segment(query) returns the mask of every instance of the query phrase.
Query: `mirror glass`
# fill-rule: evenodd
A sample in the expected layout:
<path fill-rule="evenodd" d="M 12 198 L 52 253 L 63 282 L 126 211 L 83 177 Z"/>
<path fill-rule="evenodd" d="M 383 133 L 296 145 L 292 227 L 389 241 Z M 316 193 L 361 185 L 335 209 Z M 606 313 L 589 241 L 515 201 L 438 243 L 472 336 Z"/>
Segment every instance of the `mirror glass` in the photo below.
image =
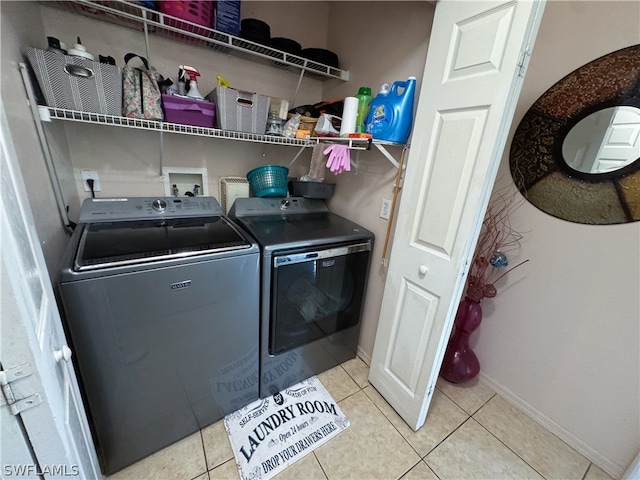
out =
<path fill-rule="evenodd" d="M 593 113 L 582 119 L 569 131 L 562 144 L 562 157 L 569 167 L 580 172 L 588 174 L 596 174 L 612 172 L 622 169 L 640 158 L 640 109 L 629 106 L 620 106 L 605 108 Z"/>

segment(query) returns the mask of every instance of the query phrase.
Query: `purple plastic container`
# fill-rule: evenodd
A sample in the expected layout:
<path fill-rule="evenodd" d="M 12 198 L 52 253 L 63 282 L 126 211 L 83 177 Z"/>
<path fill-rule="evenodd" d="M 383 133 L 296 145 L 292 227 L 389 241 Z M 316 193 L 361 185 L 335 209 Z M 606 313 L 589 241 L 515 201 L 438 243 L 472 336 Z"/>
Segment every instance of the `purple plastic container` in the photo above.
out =
<path fill-rule="evenodd" d="M 215 104 L 210 101 L 172 95 L 162 94 L 162 100 L 165 117 L 166 122 L 183 124 L 203 127 L 212 128 L 214 124 L 215 112 Z"/>

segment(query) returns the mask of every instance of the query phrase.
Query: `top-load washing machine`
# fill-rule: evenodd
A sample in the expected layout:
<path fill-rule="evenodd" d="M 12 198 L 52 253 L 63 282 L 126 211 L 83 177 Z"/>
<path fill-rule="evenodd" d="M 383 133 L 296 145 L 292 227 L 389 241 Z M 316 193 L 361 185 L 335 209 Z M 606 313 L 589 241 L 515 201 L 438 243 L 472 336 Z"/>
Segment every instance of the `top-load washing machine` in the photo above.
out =
<path fill-rule="evenodd" d="M 224 216 L 216 200 L 209 197 L 139 198 L 89 199 L 83 203 L 79 222 L 64 256 L 57 283 L 58 291 L 63 307 L 66 329 L 71 338 L 75 359 L 104 473 L 111 474 L 223 417 L 258 398 L 259 248 L 255 241 Z"/>
<path fill-rule="evenodd" d="M 356 356 L 374 238 L 374 234 L 360 225 L 330 212 L 323 200 L 298 197 L 284 198 L 237 198 L 228 215 L 249 232 L 258 242 L 262 251 L 261 289 L 260 372 L 260 397 L 264 398 L 314 375 L 327 370 Z"/>

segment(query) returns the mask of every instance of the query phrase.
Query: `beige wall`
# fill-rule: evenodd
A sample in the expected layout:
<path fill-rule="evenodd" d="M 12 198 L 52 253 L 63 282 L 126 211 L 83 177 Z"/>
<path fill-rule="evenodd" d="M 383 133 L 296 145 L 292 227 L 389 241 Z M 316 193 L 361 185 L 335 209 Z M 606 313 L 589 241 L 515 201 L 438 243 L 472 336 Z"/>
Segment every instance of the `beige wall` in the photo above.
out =
<path fill-rule="evenodd" d="M 382 84 L 406 79 L 410 76 L 416 76 L 418 93 L 424 68 L 434 9 L 433 5 L 423 2 L 393 2 L 392 7 L 390 2 L 331 2 L 331 11 L 328 41 L 329 48 L 341 53 L 341 60 L 350 72 L 350 82 L 326 82 L 324 92 L 324 98 L 332 98 L 355 95 L 360 86 L 370 86 L 374 97 Z M 374 148 L 371 152 L 351 153 L 359 166 L 353 173 L 336 176 L 329 173 L 327 178 L 337 182 L 336 193 L 329 204 L 332 210 L 366 227 L 375 233 L 376 240 L 360 339 L 360 355 L 368 361 L 372 354 L 387 269 L 381 263 L 388 222 L 379 216 L 382 199 L 393 199 L 393 188 L 397 169 Z M 402 148 L 389 146 L 388 151 L 397 161 L 400 157 Z"/>
<path fill-rule="evenodd" d="M 21 48 L 39 40 L 41 36 L 42 26 L 37 7 L 24 5 L 19 2 L 8 2 L 4 1 L 0 3 L 1 36 L 0 40 L 1 50 L 1 89 L 2 101 L 12 133 L 14 143 L 27 189 L 23 194 L 27 196 L 35 219 L 38 234 L 50 275 L 54 274 L 60 253 L 66 244 L 66 239 L 61 218 L 56 207 L 52 186 L 37 136 L 18 65 L 21 60 Z"/>
<path fill-rule="evenodd" d="M 640 223 L 606 226 L 580 225 L 553 218 L 525 202 L 512 217 L 515 227 L 527 233 L 517 260 L 530 259 L 529 263 L 511 273 L 497 285 L 499 293 L 496 299 L 483 301 L 484 320 L 473 339 L 481 364 L 481 374 L 485 380 L 614 476 L 619 476 L 640 449 L 640 303 Z M 511 134 L 530 106 L 551 86 L 573 70 L 602 55 L 640 42 L 640 2 L 589 1 L 579 2 L 549 1 L 546 8 L 515 116 Z M 498 177 L 511 183 L 506 154 Z"/>

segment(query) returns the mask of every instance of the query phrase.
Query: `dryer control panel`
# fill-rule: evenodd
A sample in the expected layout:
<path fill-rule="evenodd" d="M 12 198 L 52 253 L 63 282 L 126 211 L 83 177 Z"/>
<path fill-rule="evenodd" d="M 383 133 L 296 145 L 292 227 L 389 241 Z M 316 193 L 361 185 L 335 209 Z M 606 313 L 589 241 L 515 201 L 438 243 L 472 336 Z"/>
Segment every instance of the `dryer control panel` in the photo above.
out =
<path fill-rule="evenodd" d="M 132 197 L 130 198 L 91 198 L 84 201 L 81 209 L 79 223 L 110 222 L 124 220 L 144 220 L 156 218 L 177 218 L 223 216 L 222 210 L 215 197 Z"/>
<path fill-rule="evenodd" d="M 249 198 L 240 198 L 236 199 L 230 212 L 230 216 L 235 217 L 260 216 L 264 215 L 325 213 L 329 211 L 324 201 L 319 199 L 312 199 L 301 197 L 271 198 L 264 198 L 253 197 Z"/>

